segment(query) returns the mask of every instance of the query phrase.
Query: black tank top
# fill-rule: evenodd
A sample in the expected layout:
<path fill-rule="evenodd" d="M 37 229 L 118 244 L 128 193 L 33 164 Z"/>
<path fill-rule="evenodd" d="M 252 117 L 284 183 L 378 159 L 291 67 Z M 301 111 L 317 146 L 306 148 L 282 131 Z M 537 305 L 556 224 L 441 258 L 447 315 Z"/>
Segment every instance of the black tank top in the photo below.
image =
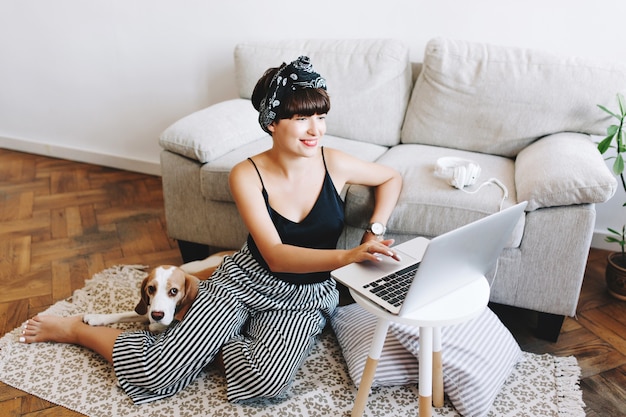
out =
<path fill-rule="evenodd" d="M 312 209 L 302 221 L 297 223 L 285 218 L 273 209 L 269 203 L 269 197 L 258 169 L 252 159 L 248 158 L 255 168 L 261 182 L 263 195 L 267 209 L 281 239 L 282 243 L 302 247 L 318 249 L 335 249 L 344 225 L 344 204 L 333 183 L 328 172 L 322 147 L 322 154 L 325 170 L 325 177 L 321 191 Z M 330 278 L 330 271 L 303 274 L 272 272 L 274 276 L 284 281 L 295 284 L 308 284 L 322 282 Z M 257 247 L 251 235 L 248 235 L 248 246 L 254 258 L 264 267 L 269 270 L 268 266 Z"/>

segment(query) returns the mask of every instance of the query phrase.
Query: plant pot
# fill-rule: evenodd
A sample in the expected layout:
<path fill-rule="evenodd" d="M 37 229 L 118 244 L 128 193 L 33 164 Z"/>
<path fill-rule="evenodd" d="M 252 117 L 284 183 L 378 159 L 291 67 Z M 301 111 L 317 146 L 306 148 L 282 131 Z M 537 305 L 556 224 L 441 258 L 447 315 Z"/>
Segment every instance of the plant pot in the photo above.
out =
<path fill-rule="evenodd" d="M 626 257 L 623 257 L 621 252 L 614 252 L 609 254 L 608 259 L 608 263 L 606 269 L 605 276 L 608 292 L 614 297 L 621 300 L 626 301 Z"/>

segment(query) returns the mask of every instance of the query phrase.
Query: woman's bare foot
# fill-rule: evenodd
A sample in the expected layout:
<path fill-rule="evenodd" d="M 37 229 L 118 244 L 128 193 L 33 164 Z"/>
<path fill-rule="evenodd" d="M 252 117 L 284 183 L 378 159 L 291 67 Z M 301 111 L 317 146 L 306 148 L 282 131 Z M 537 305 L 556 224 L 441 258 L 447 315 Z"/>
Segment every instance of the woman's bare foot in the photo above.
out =
<path fill-rule="evenodd" d="M 77 340 L 76 326 L 85 326 L 82 320 L 82 316 L 76 316 L 66 317 L 46 315 L 38 315 L 26 322 L 22 329 L 22 334 L 18 340 L 22 343 L 55 342 L 75 344 Z"/>

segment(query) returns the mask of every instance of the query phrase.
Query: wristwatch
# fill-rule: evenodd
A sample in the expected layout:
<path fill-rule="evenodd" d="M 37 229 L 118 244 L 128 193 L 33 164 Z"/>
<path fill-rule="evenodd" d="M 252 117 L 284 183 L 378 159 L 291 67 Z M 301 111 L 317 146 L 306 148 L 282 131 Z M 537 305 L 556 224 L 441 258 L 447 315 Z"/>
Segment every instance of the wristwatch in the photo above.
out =
<path fill-rule="evenodd" d="M 367 232 L 371 233 L 377 237 L 382 237 L 384 234 L 386 230 L 386 226 L 379 222 L 373 222 L 368 225 Z"/>

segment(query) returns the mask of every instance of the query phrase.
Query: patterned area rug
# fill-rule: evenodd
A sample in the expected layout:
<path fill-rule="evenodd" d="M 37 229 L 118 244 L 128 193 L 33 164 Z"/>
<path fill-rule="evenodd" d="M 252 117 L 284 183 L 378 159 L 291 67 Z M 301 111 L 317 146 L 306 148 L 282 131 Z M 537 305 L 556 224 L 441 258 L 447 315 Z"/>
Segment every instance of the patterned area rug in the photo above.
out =
<path fill-rule="evenodd" d="M 229 404 L 226 399 L 225 378 L 216 370 L 208 370 L 189 387 L 173 397 L 136 407 L 117 386 L 112 367 L 96 354 L 80 347 L 51 343 L 25 345 L 17 342 L 21 329 L 16 329 L 0 339 L 0 380 L 19 389 L 65 407 L 93 417 L 126 416 L 130 417 L 167 416 L 192 417 L 209 414 L 216 416 L 348 416 L 356 393 L 334 335 L 331 331 L 325 332 L 298 374 L 288 398 L 282 401 L 265 401 L 242 405 Z M 580 370 L 574 357 L 563 358 L 525 353 L 523 359 L 509 378 L 490 411 L 489 416 L 584 416 L 582 397 L 578 384 Z M 76 291 L 71 299 L 59 302 L 47 310 L 45 314 L 68 315 L 96 312 L 106 313 L 133 309 L 137 301 L 140 282 L 146 274 L 140 266 L 120 266 L 103 271 L 89 280 L 84 288 Z M 416 415 L 418 393 L 415 386 L 373 389 L 368 402 L 366 416 Z M 432 410 L 438 416 L 460 416 L 447 401 L 445 407 Z M 124 329 L 138 328 L 136 324 L 118 325 Z"/>

